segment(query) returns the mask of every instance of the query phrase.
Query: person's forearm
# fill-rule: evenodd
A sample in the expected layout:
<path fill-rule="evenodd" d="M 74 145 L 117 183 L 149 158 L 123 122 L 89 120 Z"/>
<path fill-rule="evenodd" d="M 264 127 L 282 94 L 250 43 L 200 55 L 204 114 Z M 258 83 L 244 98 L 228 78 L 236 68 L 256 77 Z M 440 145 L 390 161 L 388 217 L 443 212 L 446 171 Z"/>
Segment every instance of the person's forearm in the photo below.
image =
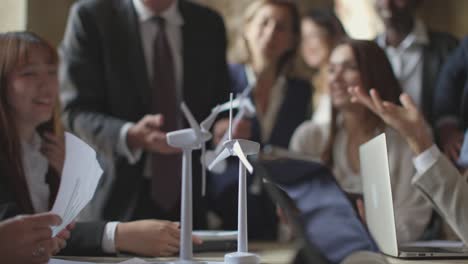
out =
<path fill-rule="evenodd" d="M 418 155 L 422 153 L 426 150 L 430 148 L 434 143 L 434 142 L 430 136 L 426 135 L 421 135 L 420 137 L 416 136 L 407 138 L 407 142 L 411 149 L 414 153 L 416 155 Z"/>
<path fill-rule="evenodd" d="M 404 137 L 411 149 L 416 156 L 420 154 L 431 147 L 434 143 L 431 130 L 429 126 L 424 119 L 420 116 L 419 120 L 414 121 L 403 128 L 398 132 Z"/>

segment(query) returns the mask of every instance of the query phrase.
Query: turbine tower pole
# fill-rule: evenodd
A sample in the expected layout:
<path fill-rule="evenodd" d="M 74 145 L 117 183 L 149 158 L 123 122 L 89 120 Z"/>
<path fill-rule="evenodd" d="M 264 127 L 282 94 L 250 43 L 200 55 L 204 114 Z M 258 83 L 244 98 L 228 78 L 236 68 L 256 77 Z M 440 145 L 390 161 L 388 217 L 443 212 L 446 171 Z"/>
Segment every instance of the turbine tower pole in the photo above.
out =
<path fill-rule="evenodd" d="M 193 260 L 192 232 L 193 226 L 192 205 L 192 171 L 191 167 L 192 161 L 192 150 L 183 149 L 182 176 L 183 174 L 182 181 L 181 214 L 181 232 L 180 255 L 180 260 Z"/>

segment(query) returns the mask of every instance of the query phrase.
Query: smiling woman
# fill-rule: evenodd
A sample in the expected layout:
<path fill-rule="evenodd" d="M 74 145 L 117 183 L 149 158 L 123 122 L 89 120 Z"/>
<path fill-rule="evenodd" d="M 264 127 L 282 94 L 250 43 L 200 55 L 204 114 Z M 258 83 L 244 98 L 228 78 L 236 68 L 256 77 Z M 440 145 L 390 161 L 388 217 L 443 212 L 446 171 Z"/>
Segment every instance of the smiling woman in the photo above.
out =
<path fill-rule="evenodd" d="M 40 37 L 29 32 L 0 33 L 0 207 L 0 220 L 8 219 L 18 215 L 38 213 L 49 211 L 56 198 L 65 157 L 64 133 L 60 124 L 59 114 L 57 69 L 58 61 L 56 50 Z M 171 255 L 178 251 L 180 231 L 178 223 L 154 220 L 143 220 L 124 223 L 112 222 L 80 222 L 76 224 L 76 229 L 70 233 L 70 225 L 55 237 L 51 238 L 49 227 L 46 236 L 51 242 L 50 248 L 42 243 L 35 243 L 33 250 L 23 253 L 39 257 L 52 255 L 64 249 L 61 253 L 75 255 L 100 255 L 106 253 L 114 253 L 116 250 L 151 256 Z M 19 263 L 33 263 L 28 260 Z M 67 247 L 64 240 L 69 238 Z M 194 238 L 195 243 L 200 243 L 198 239 Z"/>
<path fill-rule="evenodd" d="M 27 188 L 27 181 L 23 167 L 20 153 L 22 140 L 33 143 L 36 132 L 43 137 L 50 137 L 53 142 L 62 142 L 61 137 L 54 136 L 64 133 L 59 120 L 58 85 L 56 72 L 58 61 L 58 56 L 53 48 L 35 35 L 30 33 L 14 32 L 16 33 L 6 33 L 1 36 L 0 47 L 0 78 L 0 111 L 2 132 L 0 133 L 1 153 L 5 153 L 6 162 L 2 164 L 4 173 L 14 190 L 22 209 L 26 213 L 47 211 L 48 205 L 53 202 L 54 197 L 52 193 L 50 200 L 48 193 L 38 191 L 34 194 L 37 199 L 32 199 L 18 192 Z M 64 156 L 59 154 L 63 151 L 54 152 L 50 150 L 55 147 L 44 144 L 45 155 L 50 158 L 51 170 L 46 169 L 48 181 L 58 182 L 63 165 Z"/>
<path fill-rule="evenodd" d="M 333 51 L 330 57 L 329 64 L 328 84 L 330 89 L 332 105 L 332 120 L 330 125 L 321 125 L 311 122 L 305 122 L 295 131 L 291 141 L 290 148 L 305 155 L 321 159 L 324 164 L 333 169 L 336 179 L 344 190 L 352 194 L 362 194 L 362 187 L 359 160 L 359 146 L 380 133 L 386 133 L 389 147 L 389 158 L 392 181 L 392 190 L 394 201 L 398 240 L 401 242 L 418 239 L 422 234 L 431 216 L 431 209 L 420 194 L 414 191 L 409 181 L 414 172 L 412 161 L 412 152 L 402 137 L 386 126 L 382 120 L 365 107 L 351 102 L 351 97 L 348 93 L 348 88 L 352 86 L 361 86 L 366 92 L 375 87 L 385 100 L 397 104 L 401 89 L 385 53 L 375 42 L 349 39 L 341 42 Z"/>
<path fill-rule="evenodd" d="M 39 46 L 30 48 L 29 56 L 22 58 L 8 77 L 10 85 L 6 87 L 6 98 L 13 114 L 16 118 L 16 125 L 20 127 L 19 131 L 29 131 L 39 125 L 51 119 L 54 107 L 57 103 L 58 86 L 57 73 L 57 59 L 51 51 Z"/>

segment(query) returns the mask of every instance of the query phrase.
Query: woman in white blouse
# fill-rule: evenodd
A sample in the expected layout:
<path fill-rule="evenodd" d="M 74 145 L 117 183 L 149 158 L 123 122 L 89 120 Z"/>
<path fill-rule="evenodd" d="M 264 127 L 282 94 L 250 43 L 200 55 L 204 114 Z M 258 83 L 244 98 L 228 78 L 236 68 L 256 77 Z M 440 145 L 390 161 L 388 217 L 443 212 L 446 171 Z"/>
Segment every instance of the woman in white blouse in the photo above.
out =
<path fill-rule="evenodd" d="M 10 32 L 0 34 L 0 207 L 0 220 L 6 220 L 21 214 L 30 214 L 48 212 L 53 205 L 58 189 L 65 156 L 64 140 L 59 118 L 57 66 L 58 57 L 55 49 L 37 35 L 27 32 Z M 27 256 L 41 260 L 61 250 L 63 254 L 82 255 L 94 255 L 115 253 L 121 251 L 144 255 L 161 256 L 172 255 L 178 251 L 180 232 L 178 223 L 166 221 L 150 220 L 143 220 L 124 223 L 114 222 L 99 222 L 77 223 L 75 229 L 70 232 L 71 226 L 57 236 L 45 241 L 34 241 L 35 245 L 24 245 L 24 248 L 17 249 Z"/>
<path fill-rule="evenodd" d="M 398 241 L 402 242 L 415 240 L 420 238 L 430 219 L 432 211 L 430 206 L 423 198 L 411 185 L 411 177 L 415 172 L 412 162 L 412 152 L 403 139 L 377 116 L 362 105 L 352 103 L 347 88 L 353 86 L 360 86 L 367 90 L 375 87 L 386 101 L 397 103 L 401 90 L 385 54 L 374 42 L 361 40 L 345 40 L 335 48 L 330 58 L 328 81 L 332 103 L 332 121 L 330 125 L 320 125 L 309 121 L 302 124 L 295 132 L 291 141 L 290 148 L 294 151 L 320 159 L 328 166 L 332 168 L 338 181 L 343 189 L 349 193 L 362 194 L 362 187 L 358 151 L 361 144 L 369 140 L 380 133 L 385 132 L 387 136 L 390 168 L 391 173 Z"/>

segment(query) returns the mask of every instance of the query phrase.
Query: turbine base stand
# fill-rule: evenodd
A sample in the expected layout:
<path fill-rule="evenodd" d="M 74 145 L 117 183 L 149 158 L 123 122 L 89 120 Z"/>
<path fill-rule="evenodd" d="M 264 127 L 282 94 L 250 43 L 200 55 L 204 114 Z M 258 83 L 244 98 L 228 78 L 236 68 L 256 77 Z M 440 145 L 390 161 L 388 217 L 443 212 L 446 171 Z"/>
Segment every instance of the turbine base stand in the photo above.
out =
<path fill-rule="evenodd" d="M 260 263 L 260 259 L 258 255 L 246 252 L 233 252 L 235 253 L 230 253 L 225 255 L 224 259 L 224 263 L 227 264 L 258 264 Z"/>
<path fill-rule="evenodd" d="M 207 264 L 209 263 L 205 261 L 189 260 L 185 260 L 180 259 L 173 261 L 167 263 L 172 264 Z"/>

